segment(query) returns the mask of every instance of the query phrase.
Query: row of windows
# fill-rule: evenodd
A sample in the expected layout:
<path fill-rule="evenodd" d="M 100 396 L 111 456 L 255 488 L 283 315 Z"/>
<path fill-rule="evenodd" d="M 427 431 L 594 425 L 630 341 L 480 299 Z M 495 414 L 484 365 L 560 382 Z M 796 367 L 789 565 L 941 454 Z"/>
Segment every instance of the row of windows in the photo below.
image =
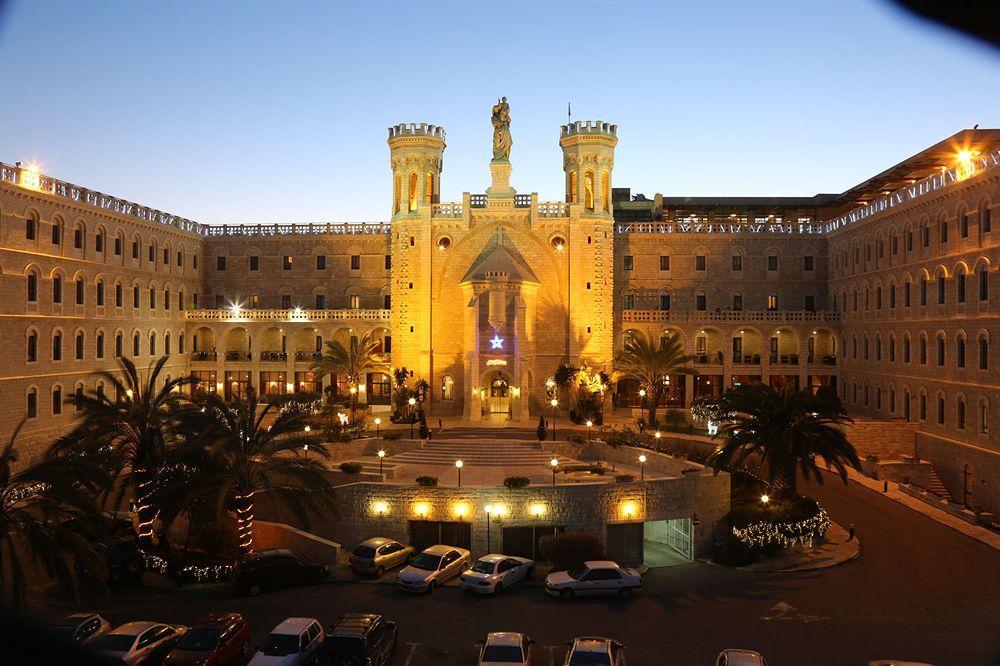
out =
<path fill-rule="evenodd" d="M 928 394 L 922 390 L 916 402 L 916 414 L 911 404 L 912 397 L 908 390 L 903 392 L 901 409 L 897 410 L 896 391 L 893 387 L 887 390 L 877 385 L 873 391 L 867 383 L 860 385 L 853 381 L 851 395 L 851 402 L 856 405 L 887 412 L 891 415 L 899 413 L 906 420 L 928 421 Z M 947 405 L 945 395 L 939 391 L 935 398 L 935 422 L 941 426 L 953 426 L 960 430 L 967 430 L 971 425 L 976 433 L 985 435 L 990 433 L 990 406 L 987 399 L 980 400 L 975 424 L 968 423 L 968 406 L 964 396 L 959 396 L 955 399 L 954 424 L 948 422 Z M 846 383 L 842 389 L 842 396 L 846 400 Z"/>
<path fill-rule="evenodd" d="M 861 306 L 859 295 L 863 294 L 864 310 L 872 310 L 872 304 L 877 311 L 883 308 L 883 286 L 877 286 L 873 289 L 868 286 L 860 292 L 855 288 L 851 293 L 851 310 L 857 312 Z M 979 271 L 976 279 L 975 294 L 979 301 L 989 301 L 989 274 L 984 265 Z M 955 290 L 955 301 L 960 304 L 965 303 L 969 300 L 968 276 L 964 273 L 958 273 L 954 276 Z M 940 305 L 946 304 L 948 291 L 946 275 L 940 274 L 936 280 L 936 302 Z M 921 277 L 916 281 L 919 306 L 928 305 L 929 281 L 928 277 Z M 911 283 L 908 279 L 900 285 L 903 307 L 911 307 L 912 303 Z M 888 306 L 891 310 L 897 307 L 897 285 L 891 284 L 886 287 Z M 843 291 L 840 296 L 841 310 L 848 311 L 848 291 Z"/>
<path fill-rule="evenodd" d="M 245 303 L 239 303 L 239 306 L 251 309 L 258 309 L 262 307 L 260 294 L 251 294 Z M 314 309 L 321 310 L 328 309 L 327 294 L 313 294 L 314 301 L 310 304 Z M 298 303 L 293 303 L 293 294 L 280 294 L 280 309 L 290 309 L 302 306 Z M 232 302 L 222 293 L 216 293 L 214 301 L 216 310 L 234 306 Z M 348 295 L 348 309 L 362 309 L 361 295 Z M 388 293 L 382 296 L 383 302 L 381 306 L 385 309 L 391 309 L 391 297 Z"/>
<path fill-rule="evenodd" d="M 733 294 L 727 308 L 733 311 L 742 311 L 744 307 L 744 299 L 742 294 Z M 695 310 L 700 311 L 708 311 L 707 293 L 695 293 Z M 808 294 L 803 297 L 802 309 L 815 312 L 817 303 L 815 295 Z M 771 293 L 766 296 L 766 309 L 770 311 L 777 311 L 779 307 L 779 295 Z M 659 310 L 668 312 L 671 308 L 671 293 L 659 294 Z M 627 310 L 635 310 L 635 294 L 623 294 L 622 299 L 622 309 Z"/>
<path fill-rule="evenodd" d="M 29 364 L 39 361 L 39 334 L 34 329 L 30 329 L 26 336 L 26 360 Z M 57 330 L 51 334 L 51 351 L 50 360 L 59 361 L 63 360 L 64 348 L 64 341 L 62 332 Z M 73 350 L 75 360 L 85 360 L 86 352 L 86 333 L 78 332 L 74 335 Z M 104 359 L 106 354 L 105 337 L 104 332 L 98 332 L 94 337 L 94 359 Z M 125 339 L 123 333 L 116 333 L 114 340 L 114 357 L 120 357 L 124 355 L 124 350 Z M 160 351 L 157 344 L 157 336 L 155 332 L 149 332 L 147 351 L 150 356 L 156 356 Z M 139 333 L 134 333 L 132 341 L 131 356 L 141 356 L 141 337 Z M 162 346 L 162 353 L 168 355 L 172 353 L 172 341 L 170 332 L 166 332 L 163 337 Z M 177 353 L 185 353 L 185 343 L 184 334 L 180 333 L 178 337 Z"/>
<path fill-rule="evenodd" d="M 295 259 L 294 255 L 282 255 L 281 260 L 282 270 L 288 271 L 293 270 Z M 260 256 L 251 254 L 248 258 L 248 267 L 250 271 L 260 271 Z M 327 266 L 327 255 L 315 255 L 315 269 L 319 271 L 326 270 Z M 361 255 L 350 255 L 350 270 L 361 270 Z M 228 262 L 226 256 L 216 256 L 216 270 L 221 271 L 226 271 Z M 391 255 L 384 255 L 384 268 L 387 270 L 391 268 Z"/>
<path fill-rule="evenodd" d="M 883 361 L 883 342 L 880 335 L 876 335 L 871 345 L 868 336 L 864 336 L 860 345 L 860 359 L 867 361 L 873 359 L 877 361 Z M 989 366 L 989 337 L 985 334 L 981 334 L 977 342 L 977 364 L 979 370 L 987 370 Z M 963 334 L 955 340 L 955 368 L 963 369 L 967 367 L 967 341 Z M 947 342 L 945 334 L 939 333 L 935 340 L 935 360 L 938 367 L 946 366 Z M 918 364 L 927 366 L 929 355 L 929 341 L 927 335 L 922 333 L 918 339 L 917 348 Z M 911 337 L 906 333 L 901 342 L 901 359 L 904 364 L 911 364 Z M 892 363 L 897 361 L 896 340 L 894 336 L 889 336 L 886 344 L 887 360 Z M 859 359 L 859 342 L 856 334 L 852 339 L 852 359 Z"/>
<path fill-rule="evenodd" d="M 734 253 L 731 257 L 731 269 L 734 273 L 743 271 L 744 265 L 744 255 Z M 767 267 L 768 272 L 779 271 L 779 257 L 773 254 L 766 257 Z M 695 271 L 707 271 L 707 255 L 700 254 L 695 256 Z M 814 272 L 815 260 L 812 255 L 806 255 L 802 257 L 803 260 L 803 272 Z M 659 255 L 659 270 L 664 271 L 670 271 L 671 255 Z M 634 255 L 623 255 L 623 270 L 628 271 L 634 270 Z"/>
<path fill-rule="evenodd" d="M 181 291 L 176 292 L 176 302 L 172 297 L 173 292 L 167 287 L 160 292 L 156 287 L 148 287 L 147 303 L 149 309 L 156 309 L 158 300 L 157 294 L 162 293 L 162 309 L 169 310 L 175 302 L 177 311 L 185 310 L 185 292 Z M 36 304 L 39 300 L 39 285 L 40 279 L 38 273 L 32 271 L 27 274 L 26 298 L 28 303 Z M 62 275 L 54 275 L 51 280 L 51 303 L 62 304 L 64 297 L 64 288 Z M 86 286 L 83 278 L 77 278 L 72 285 L 73 299 L 76 305 L 86 305 Z M 94 286 L 94 301 L 96 306 L 105 306 L 107 298 L 105 281 L 99 279 Z M 115 307 L 124 307 L 125 287 L 119 282 L 113 285 L 113 299 Z M 143 288 L 135 285 L 132 288 L 131 300 L 133 308 L 139 308 Z M 198 295 L 196 292 L 193 296 L 193 307 L 198 308 Z"/>
<path fill-rule="evenodd" d="M 146 257 L 148 262 L 155 263 L 159 255 L 163 265 L 169 265 L 171 260 L 171 250 L 169 246 L 163 247 L 160 254 L 155 240 L 146 246 Z M 25 239 L 30 240 L 37 240 L 38 232 L 40 225 L 37 215 L 33 213 L 26 218 L 25 225 Z M 73 247 L 81 250 L 85 249 L 86 228 L 81 224 L 77 224 L 73 232 Z M 62 222 L 56 221 L 51 225 L 51 241 L 53 245 L 62 245 L 64 231 Z M 126 240 L 123 232 L 119 231 L 113 240 L 113 256 L 123 256 L 126 245 Z M 104 254 L 107 243 L 105 231 L 101 230 L 94 237 L 94 251 L 100 254 Z M 131 242 L 131 257 L 136 260 L 140 259 L 142 246 L 141 237 L 135 236 Z M 174 255 L 177 268 L 183 268 L 185 261 L 185 255 L 183 250 L 179 248 Z M 193 254 L 192 259 L 193 268 L 198 269 L 198 254 Z"/>

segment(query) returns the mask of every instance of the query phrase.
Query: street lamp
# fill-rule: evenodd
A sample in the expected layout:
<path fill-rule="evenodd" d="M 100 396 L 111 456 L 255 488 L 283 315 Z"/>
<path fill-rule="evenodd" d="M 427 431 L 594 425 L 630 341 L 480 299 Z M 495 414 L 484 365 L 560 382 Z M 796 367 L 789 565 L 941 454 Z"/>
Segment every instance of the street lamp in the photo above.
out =
<path fill-rule="evenodd" d="M 768 495 L 766 494 L 762 494 L 760 498 L 760 500 L 765 506 L 769 503 L 770 499 Z"/>
<path fill-rule="evenodd" d="M 640 480 L 644 480 L 644 466 L 647 459 L 646 454 L 640 454 L 639 458 L 640 466 L 640 471 L 641 475 Z"/>
<path fill-rule="evenodd" d="M 412 411 L 411 411 L 408 417 L 410 424 L 410 439 L 413 440 L 413 429 L 414 421 Z M 408 404 L 411 409 L 416 403 L 416 398 L 412 397 L 408 399 Z"/>
<path fill-rule="evenodd" d="M 377 416 L 374 420 L 374 423 L 376 427 L 376 438 L 380 437 L 379 432 L 379 427 L 381 423 L 381 418 Z"/>
<path fill-rule="evenodd" d="M 461 487 L 461 471 L 464 464 L 462 460 L 456 460 L 455 465 L 457 469 L 458 475 L 458 487 Z"/>
<path fill-rule="evenodd" d="M 383 461 L 386 454 L 387 453 L 383 450 L 378 450 L 377 454 L 379 458 L 380 466 L 380 474 L 384 473 L 383 472 Z"/>
<path fill-rule="evenodd" d="M 550 461 L 550 465 L 552 469 L 552 485 L 555 486 L 556 484 L 556 470 L 559 463 L 558 458 L 552 458 Z"/>
<path fill-rule="evenodd" d="M 552 441 L 556 441 L 556 430 L 555 421 L 556 409 L 558 405 L 558 401 L 556 398 L 552 398 L 550 402 L 552 409 Z"/>
<path fill-rule="evenodd" d="M 588 429 L 588 441 L 592 440 L 591 439 L 591 429 L 593 425 L 593 421 L 591 420 L 586 420 L 586 425 Z"/>
<path fill-rule="evenodd" d="M 486 504 L 485 509 L 487 520 L 487 552 L 491 551 L 490 550 L 491 539 L 490 530 L 490 523 L 491 515 L 494 509 L 491 504 Z"/>
<path fill-rule="evenodd" d="M 660 431 L 656 431 L 654 434 L 655 441 L 656 443 L 656 447 L 655 447 L 658 451 L 659 440 L 660 442 L 661 436 L 662 436 Z"/>

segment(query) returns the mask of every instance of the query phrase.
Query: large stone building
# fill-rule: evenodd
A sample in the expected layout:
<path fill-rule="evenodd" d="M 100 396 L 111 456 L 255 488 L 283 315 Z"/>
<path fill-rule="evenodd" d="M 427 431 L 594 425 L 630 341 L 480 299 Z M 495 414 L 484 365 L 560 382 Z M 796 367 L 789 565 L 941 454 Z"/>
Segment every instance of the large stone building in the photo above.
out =
<path fill-rule="evenodd" d="M 964 130 L 841 194 L 770 198 L 646 197 L 612 185 L 617 126 L 598 121 L 564 125 L 559 136 L 566 190 L 558 202 L 539 201 L 537 194 L 517 194 L 510 184 L 511 164 L 506 158 L 490 161 L 492 182 L 485 194 L 464 194 L 461 202 L 439 202 L 446 134 L 440 126 L 412 123 L 389 128 L 390 221 L 360 224 L 204 225 L 42 175 L 24 166 L 0 165 L 0 396 L 0 434 L 7 436 L 26 415 L 23 442 L 41 445 L 68 428 L 74 416 L 64 400 L 73 392 L 97 387 L 94 371 L 114 367 L 113 356 L 126 354 L 143 367 L 159 355 L 170 354 L 169 374 L 194 373 L 203 388 L 237 396 L 251 386 L 266 394 L 323 389 L 308 370 L 322 344 L 340 331 L 375 334 L 394 367 L 404 366 L 431 385 L 425 408 L 434 416 L 525 418 L 547 409 L 546 381 L 560 364 L 582 362 L 608 369 L 629 330 L 681 337 L 698 374 L 671 378 L 666 404 L 679 407 L 743 381 L 835 390 L 857 417 L 915 424 L 917 453 L 933 461 L 955 499 L 995 510 L 1000 502 L 1000 370 L 997 327 L 1000 309 L 1000 239 L 990 220 L 1000 198 L 1000 130 Z M 370 405 L 389 403 L 389 376 L 373 372 L 358 389 Z M 635 402 L 637 386 L 619 382 L 617 404 Z M 332 390 L 344 394 L 350 387 L 334 380 Z"/>

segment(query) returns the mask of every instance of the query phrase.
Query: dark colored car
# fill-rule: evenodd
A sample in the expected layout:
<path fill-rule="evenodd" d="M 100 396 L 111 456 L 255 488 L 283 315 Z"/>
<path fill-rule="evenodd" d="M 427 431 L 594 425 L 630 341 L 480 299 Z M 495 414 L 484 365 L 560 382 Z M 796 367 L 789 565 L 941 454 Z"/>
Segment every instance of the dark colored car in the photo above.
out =
<path fill-rule="evenodd" d="M 239 613 L 213 613 L 203 618 L 189 629 L 170 652 L 164 664 L 171 666 L 220 666 L 233 663 L 249 653 L 249 629 L 244 616 Z"/>
<path fill-rule="evenodd" d="M 385 620 L 383 616 L 376 614 L 353 613 L 340 616 L 333 625 L 328 628 L 320 655 L 320 663 L 331 666 L 351 665 L 382 666 L 390 661 L 397 644 L 397 631 L 395 622 Z"/>
<path fill-rule="evenodd" d="M 264 590 L 319 583 L 328 575 L 329 571 L 325 565 L 312 563 L 284 549 L 274 549 L 260 552 L 249 557 L 240 564 L 237 571 L 235 588 L 238 593 L 253 596 Z"/>

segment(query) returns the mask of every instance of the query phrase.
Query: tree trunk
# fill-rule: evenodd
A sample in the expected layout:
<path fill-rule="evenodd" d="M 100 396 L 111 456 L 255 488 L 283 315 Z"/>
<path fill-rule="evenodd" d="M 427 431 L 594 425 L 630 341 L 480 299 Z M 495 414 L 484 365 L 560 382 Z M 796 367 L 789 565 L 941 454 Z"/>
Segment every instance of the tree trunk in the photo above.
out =
<path fill-rule="evenodd" d="M 236 514 L 238 538 L 238 543 L 241 556 L 246 557 L 253 554 L 253 533 L 254 511 L 253 490 L 244 495 L 240 494 L 236 495 L 234 502 Z"/>
<path fill-rule="evenodd" d="M 648 422 L 649 427 L 657 427 L 653 425 L 655 424 L 658 405 L 660 398 L 660 388 L 652 388 L 649 395 L 647 396 L 649 400 L 649 405 L 648 409 L 649 413 Z"/>
<path fill-rule="evenodd" d="M 154 522 L 159 512 L 159 508 L 156 499 L 156 485 L 155 474 L 145 467 L 135 468 L 133 475 L 136 486 L 135 508 L 138 520 L 136 530 L 139 546 L 144 549 L 148 549 L 152 547 L 155 541 Z"/>

